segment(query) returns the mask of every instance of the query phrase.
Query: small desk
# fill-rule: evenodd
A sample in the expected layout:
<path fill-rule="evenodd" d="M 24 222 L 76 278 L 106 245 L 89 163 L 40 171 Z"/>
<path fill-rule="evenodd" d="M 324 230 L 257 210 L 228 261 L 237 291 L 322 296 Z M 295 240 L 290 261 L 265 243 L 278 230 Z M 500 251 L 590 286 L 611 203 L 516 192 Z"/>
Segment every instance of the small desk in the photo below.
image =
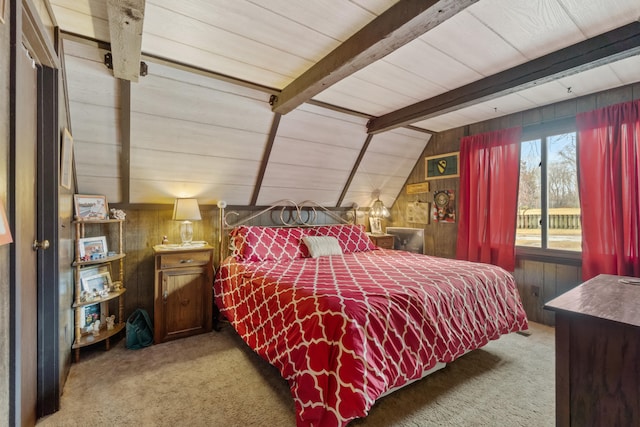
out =
<path fill-rule="evenodd" d="M 619 283 L 621 276 L 599 275 L 547 303 L 545 308 L 556 312 L 556 426 L 640 426 L 640 285 Z"/>

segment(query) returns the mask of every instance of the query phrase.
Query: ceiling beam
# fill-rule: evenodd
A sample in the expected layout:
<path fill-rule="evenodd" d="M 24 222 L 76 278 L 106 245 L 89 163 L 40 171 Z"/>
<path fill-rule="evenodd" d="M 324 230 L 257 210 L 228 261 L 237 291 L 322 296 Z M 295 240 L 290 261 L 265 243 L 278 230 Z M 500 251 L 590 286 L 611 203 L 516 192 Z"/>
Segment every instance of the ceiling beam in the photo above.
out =
<path fill-rule="evenodd" d="M 145 0 L 107 0 L 107 7 L 113 68 L 114 77 L 135 82 L 137 82 L 140 74 L 141 45 L 145 7 Z"/>
<path fill-rule="evenodd" d="M 356 33 L 284 88 L 279 95 L 271 98 L 272 111 L 282 114 L 286 114 L 332 85 L 380 59 L 409 42 L 417 38 L 476 2 L 477 0 L 401 0 Z"/>
<path fill-rule="evenodd" d="M 373 135 L 367 135 L 367 136 L 353 167 L 336 204 L 336 207 L 340 207 L 344 200 L 348 191 L 361 163 L 363 158 L 367 151 L 371 141 L 373 139 Z"/>
<path fill-rule="evenodd" d="M 367 127 L 369 133 L 374 134 L 410 124 L 513 93 L 560 78 L 565 77 L 626 58 L 640 53 L 640 22 L 636 21 L 629 24 L 554 52 L 512 68 L 487 77 L 442 94 L 369 120 Z"/>
<path fill-rule="evenodd" d="M 261 190 L 264 177 L 268 164 L 280 123 L 281 115 L 276 113 L 273 118 L 272 124 L 263 155 L 261 164 L 259 169 L 250 203 L 251 206 L 255 206 L 257 202 L 258 197 Z"/>

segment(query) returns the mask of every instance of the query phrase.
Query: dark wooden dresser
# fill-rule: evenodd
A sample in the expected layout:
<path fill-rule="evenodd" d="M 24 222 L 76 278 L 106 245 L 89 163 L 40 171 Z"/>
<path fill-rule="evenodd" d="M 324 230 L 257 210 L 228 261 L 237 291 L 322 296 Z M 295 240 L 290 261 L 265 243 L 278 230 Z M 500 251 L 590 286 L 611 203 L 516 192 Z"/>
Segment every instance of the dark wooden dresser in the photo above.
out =
<path fill-rule="evenodd" d="M 547 303 L 545 308 L 556 312 L 556 426 L 640 426 L 640 284 L 621 283 L 620 279 L 639 279 L 610 275 L 599 275 Z"/>

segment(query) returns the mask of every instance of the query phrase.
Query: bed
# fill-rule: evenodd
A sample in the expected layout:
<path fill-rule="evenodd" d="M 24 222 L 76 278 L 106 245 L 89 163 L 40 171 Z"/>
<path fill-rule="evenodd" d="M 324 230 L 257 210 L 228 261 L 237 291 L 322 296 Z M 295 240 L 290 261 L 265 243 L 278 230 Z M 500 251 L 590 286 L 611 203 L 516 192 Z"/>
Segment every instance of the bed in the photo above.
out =
<path fill-rule="evenodd" d="M 434 257 L 402 251 L 379 249 L 372 244 L 361 225 L 337 224 L 312 227 L 291 227 L 277 228 L 254 226 L 235 226 L 229 235 L 233 253 L 221 262 L 214 284 L 215 304 L 247 344 L 264 359 L 276 367 L 288 382 L 295 403 L 297 426 L 342 426 L 357 418 L 364 417 L 377 399 L 440 368 L 468 352 L 481 347 L 504 334 L 528 329 L 527 319 L 512 275 L 497 266 Z"/>

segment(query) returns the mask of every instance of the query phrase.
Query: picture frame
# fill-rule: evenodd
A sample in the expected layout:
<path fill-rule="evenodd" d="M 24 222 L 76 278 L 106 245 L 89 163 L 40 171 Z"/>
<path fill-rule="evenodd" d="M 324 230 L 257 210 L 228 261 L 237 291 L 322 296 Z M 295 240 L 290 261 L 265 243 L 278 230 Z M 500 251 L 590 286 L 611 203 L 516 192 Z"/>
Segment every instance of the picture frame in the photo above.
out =
<path fill-rule="evenodd" d="M 433 196 L 432 219 L 433 223 L 456 223 L 456 209 L 455 190 L 435 190 Z"/>
<path fill-rule="evenodd" d="M 111 277 L 111 267 L 109 263 L 105 264 L 88 266 L 84 267 L 79 270 L 79 274 L 81 283 L 82 285 L 82 280 L 99 274 L 108 273 Z"/>
<path fill-rule="evenodd" d="M 99 236 L 95 237 L 82 238 L 78 239 L 79 247 L 79 257 L 83 260 L 92 260 L 104 258 L 107 256 L 108 250 L 107 244 L 105 236 Z"/>
<path fill-rule="evenodd" d="M 82 307 L 82 319 L 83 317 L 82 325 L 82 329 L 85 330 L 91 327 L 95 321 L 100 320 L 101 316 L 101 307 L 99 302 L 95 304 L 89 305 Z"/>
<path fill-rule="evenodd" d="M 428 180 L 443 178 L 453 178 L 459 176 L 459 152 L 452 152 L 438 155 L 425 158 L 425 179 Z"/>
<path fill-rule="evenodd" d="M 60 175 L 60 182 L 61 186 L 67 189 L 71 189 L 73 158 L 73 138 L 68 129 L 65 127 L 62 133 Z"/>
<path fill-rule="evenodd" d="M 6 4 L 9 2 L 6 0 L 0 0 L 0 24 L 4 24 L 5 22 L 5 20 L 4 15 L 5 17 Z"/>
<path fill-rule="evenodd" d="M 406 212 L 406 216 L 407 222 L 411 223 L 422 224 L 429 224 L 430 214 L 430 207 L 428 202 L 420 202 L 416 201 L 407 203 Z"/>
<path fill-rule="evenodd" d="M 5 209 L 3 204 L 0 200 L 0 245 L 3 245 L 11 243 L 13 241 L 10 229 L 8 223 Z"/>
<path fill-rule="evenodd" d="M 373 234 L 383 234 L 382 229 L 381 223 L 381 219 L 379 218 L 369 218 L 370 226 L 372 235 Z"/>
<path fill-rule="evenodd" d="M 386 227 L 386 233 L 389 234 L 394 235 L 394 250 L 402 250 L 420 254 L 424 254 L 424 228 L 396 227 Z"/>
<path fill-rule="evenodd" d="M 91 276 L 87 277 L 81 279 L 81 284 L 83 291 L 90 292 L 103 292 L 105 291 L 110 292 L 113 286 L 110 274 L 108 271 Z"/>
<path fill-rule="evenodd" d="M 406 194 L 410 195 L 414 194 L 427 193 L 429 192 L 429 182 L 420 182 L 422 183 L 407 184 L 406 189 Z"/>
<path fill-rule="evenodd" d="M 83 221 L 87 221 L 104 220 L 108 219 L 108 204 L 105 196 L 101 195 L 88 195 L 74 194 L 74 203 L 76 216 L 76 220 Z"/>

